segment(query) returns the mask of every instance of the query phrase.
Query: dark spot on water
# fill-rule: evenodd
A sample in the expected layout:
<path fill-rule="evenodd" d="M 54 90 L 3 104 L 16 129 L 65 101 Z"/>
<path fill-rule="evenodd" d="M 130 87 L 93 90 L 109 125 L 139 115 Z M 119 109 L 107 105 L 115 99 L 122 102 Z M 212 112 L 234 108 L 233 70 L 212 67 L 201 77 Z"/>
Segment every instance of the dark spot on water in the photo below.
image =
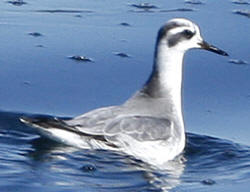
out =
<path fill-rule="evenodd" d="M 160 12 L 192 12 L 197 10 L 198 9 L 188 8 L 177 8 L 175 9 L 170 9 L 164 10 L 160 10 Z"/>
<path fill-rule="evenodd" d="M 7 1 L 7 3 L 17 6 L 21 6 L 25 4 L 28 4 L 22 0 L 13 0 L 11 1 Z"/>
<path fill-rule="evenodd" d="M 129 41 L 125 39 L 121 39 L 120 41 L 126 43 L 124 42 L 128 42 Z"/>
<path fill-rule="evenodd" d="M 40 33 L 38 32 L 31 32 L 27 34 L 34 37 L 39 37 L 44 36 Z"/>
<path fill-rule="evenodd" d="M 36 47 L 40 48 L 44 48 L 44 46 L 42 45 L 36 45 Z"/>
<path fill-rule="evenodd" d="M 127 27 L 131 26 L 129 23 L 123 22 L 119 24 L 122 26 L 126 26 Z"/>
<path fill-rule="evenodd" d="M 147 3 L 141 3 L 139 4 L 132 4 L 129 6 L 135 7 L 139 9 L 149 10 L 152 9 L 157 9 L 158 7 L 154 5 Z"/>
<path fill-rule="evenodd" d="M 213 185 L 217 183 L 213 180 L 211 179 L 210 179 L 206 179 L 200 182 L 205 185 Z"/>
<path fill-rule="evenodd" d="M 234 0 L 231 2 L 235 4 L 246 5 L 250 5 L 250 2 L 249 1 L 241 0 Z"/>
<path fill-rule="evenodd" d="M 81 167 L 81 170 L 85 172 L 92 172 L 96 171 L 96 167 L 93 165 L 85 165 Z"/>
<path fill-rule="evenodd" d="M 222 155 L 222 160 L 225 160 L 237 158 L 237 154 L 232 150 L 225 150 L 223 154 Z"/>
<path fill-rule="evenodd" d="M 53 10 L 36 10 L 36 12 L 45 13 L 93 13 L 93 11 L 89 10 L 67 10 L 59 9 L 55 9 Z"/>
<path fill-rule="evenodd" d="M 250 64 L 248 62 L 240 59 L 231 59 L 227 62 L 238 65 L 245 65 Z"/>
<path fill-rule="evenodd" d="M 185 0 L 186 5 L 187 4 L 198 5 L 205 4 L 203 1 L 197 0 Z"/>
<path fill-rule="evenodd" d="M 129 10 L 129 12 L 138 13 L 155 13 L 155 11 L 146 9 L 142 10 Z"/>
<path fill-rule="evenodd" d="M 250 18 L 250 10 L 244 9 L 242 10 L 233 10 L 233 13 L 240 15 L 246 16 L 246 17 Z"/>
<path fill-rule="evenodd" d="M 89 58 L 85 56 L 82 56 L 77 55 L 68 57 L 69 58 L 76 61 L 87 62 L 94 62 L 93 59 Z"/>
<path fill-rule="evenodd" d="M 31 84 L 31 82 L 29 81 L 24 81 L 23 84 L 27 86 L 30 86 Z"/>
<path fill-rule="evenodd" d="M 127 54 L 122 52 L 115 52 L 114 54 L 117 56 L 124 58 L 128 58 L 131 57 Z"/>
<path fill-rule="evenodd" d="M 75 17 L 80 18 L 82 18 L 82 15 L 78 14 L 76 15 L 75 16 Z"/>

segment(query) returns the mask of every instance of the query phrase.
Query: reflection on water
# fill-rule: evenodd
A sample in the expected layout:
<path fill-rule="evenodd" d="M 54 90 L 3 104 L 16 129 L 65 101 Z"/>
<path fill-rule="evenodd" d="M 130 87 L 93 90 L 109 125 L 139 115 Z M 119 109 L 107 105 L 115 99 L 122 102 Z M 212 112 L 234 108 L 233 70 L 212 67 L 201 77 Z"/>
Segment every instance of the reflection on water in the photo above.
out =
<path fill-rule="evenodd" d="M 169 162 L 160 169 L 156 169 L 140 161 L 121 153 L 101 150 L 82 150 L 61 144 L 48 139 L 39 137 L 35 129 L 30 128 L 19 122 L 20 114 L 1 112 L 0 115 L 0 185 L 3 190 L 7 189 L 14 190 L 17 185 L 25 191 L 33 191 L 38 187 L 44 191 L 60 191 L 64 190 L 71 191 L 143 191 L 147 192 L 152 191 L 172 191 L 172 189 L 179 191 L 188 191 L 186 190 L 199 191 L 205 187 L 212 186 L 219 187 L 228 184 L 236 184 L 239 182 L 249 182 L 250 174 L 250 147 L 240 145 L 230 141 L 217 138 L 194 134 L 187 134 L 187 146 L 184 154 L 175 160 Z"/>
<path fill-rule="evenodd" d="M 74 176 L 79 174 L 84 177 L 89 177 L 86 179 L 92 179 L 94 186 L 101 190 L 114 191 L 118 190 L 127 191 L 133 190 L 138 191 L 143 190 L 148 191 L 152 190 L 167 191 L 178 186 L 181 182 L 180 178 L 185 168 L 185 161 L 183 156 L 181 156 L 175 160 L 167 163 L 159 170 L 131 157 L 121 153 L 101 150 L 83 150 L 57 143 L 46 138 L 39 138 L 31 140 L 32 150 L 27 154 L 34 162 L 46 162 L 52 165 L 49 169 L 49 173 L 57 175 L 59 172 L 61 176 L 60 181 L 56 180 L 55 185 L 61 185 L 74 187 L 76 183 L 72 181 L 75 178 L 66 181 L 62 178 L 67 178 L 70 176 Z M 82 177 L 83 182 L 87 180 L 83 178 Z"/>

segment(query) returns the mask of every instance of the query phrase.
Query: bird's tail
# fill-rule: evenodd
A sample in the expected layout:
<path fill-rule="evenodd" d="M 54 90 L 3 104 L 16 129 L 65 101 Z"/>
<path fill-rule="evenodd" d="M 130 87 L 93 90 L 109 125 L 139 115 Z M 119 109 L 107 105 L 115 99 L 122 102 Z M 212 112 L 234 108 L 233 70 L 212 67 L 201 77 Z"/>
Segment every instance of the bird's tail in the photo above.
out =
<path fill-rule="evenodd" d="M 30 126 L 45 129 L 55 128 L 62 129 L 68 129 L 68 127 L 66 123 L 64 123 L 64 120 L 59 118 L 50 116 L 39 115 L 37 116 L 31 116 L 33 117 L 24 116 L 20 117 L 20 121 Z"/>
<path fill-rule="evenodd" d="M 31 127 L 36 128 L 40 135 L 47 137 L 53 140 L 55 140 L 61 143 L 69 144 L 70 145 L 75 145 L 71 143 L 73 142 L 74 144 L 76 140 L 82 140 L 81 135 L 78 134 L 76 130 L 72 129 L 74 128 L 69 126 L 63 121 L 65 120 L 56 117 L 39 115 L 37 116 L 31 116 L 33 117 L 24 116 L 20 117 L 20 121 Z"/>
<path fill-rule="evenodd" d="M 58 141 L 58 142 L 82 148 L 91 148 L 96 145 L 96 146 L 100 144 L 114 148 L 117 147 L 110 143 L 109 143 L 103 135 L 94 135 L 86 133 L 76 127 L 68 125 L 65 120 L 67 119 L 65 118 L 60 118 L 49 116 L 43 116 L 39 115 L 39 116 L 30 117 L 24 116 L 20 118 L 20 121 L 31 127 L 36 127 L 39 132 L 42 135 L 51 139 Z"/>

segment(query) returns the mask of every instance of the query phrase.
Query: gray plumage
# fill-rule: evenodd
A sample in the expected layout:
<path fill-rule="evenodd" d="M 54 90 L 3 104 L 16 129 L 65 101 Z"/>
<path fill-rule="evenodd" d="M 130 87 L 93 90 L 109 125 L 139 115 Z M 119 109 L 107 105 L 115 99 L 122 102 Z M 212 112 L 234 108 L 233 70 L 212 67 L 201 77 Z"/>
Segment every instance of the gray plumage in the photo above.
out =
<path fill-rule="evenodd" d="M 202 48 L 223 55 L 227 55 L 225 52 L 203 41 L 198 26 L 186 19 L 177 18 L 171 20 L 167 23 L 159 30 L 155 48 L 154 63 L 152 73 L 144 86 L 138 92 L 122 105 L 102 108 L 94 110 L 77 117 L 67 120 L 54 117 L 47 118 L 33 117 L 24 117 L 20 120 L 31 126 L 36 127 L 47 136 L 51 137 L 71 145 L 83 148 L 105 149 L 118 150 L 126 153 L 153 165 L 158 167 L 180 154 L 184 148 L 185 144 L 185 133 L 182 112 L 181 96 L 182 84 L 182 63 L 185 52 L 189 49 L 194 48 Z"/>

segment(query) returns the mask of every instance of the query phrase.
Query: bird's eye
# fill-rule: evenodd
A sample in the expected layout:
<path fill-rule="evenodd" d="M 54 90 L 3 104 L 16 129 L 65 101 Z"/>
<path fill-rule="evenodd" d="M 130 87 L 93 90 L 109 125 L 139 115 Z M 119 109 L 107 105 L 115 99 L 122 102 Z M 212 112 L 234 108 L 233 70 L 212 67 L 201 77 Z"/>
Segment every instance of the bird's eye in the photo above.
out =
<path fill-rule="evenodd" d="M 188 30 L 184 30 L 183 33 L 184 36 L 188 39 L 192 38 L 194 34 L 192 31 Z"/>

